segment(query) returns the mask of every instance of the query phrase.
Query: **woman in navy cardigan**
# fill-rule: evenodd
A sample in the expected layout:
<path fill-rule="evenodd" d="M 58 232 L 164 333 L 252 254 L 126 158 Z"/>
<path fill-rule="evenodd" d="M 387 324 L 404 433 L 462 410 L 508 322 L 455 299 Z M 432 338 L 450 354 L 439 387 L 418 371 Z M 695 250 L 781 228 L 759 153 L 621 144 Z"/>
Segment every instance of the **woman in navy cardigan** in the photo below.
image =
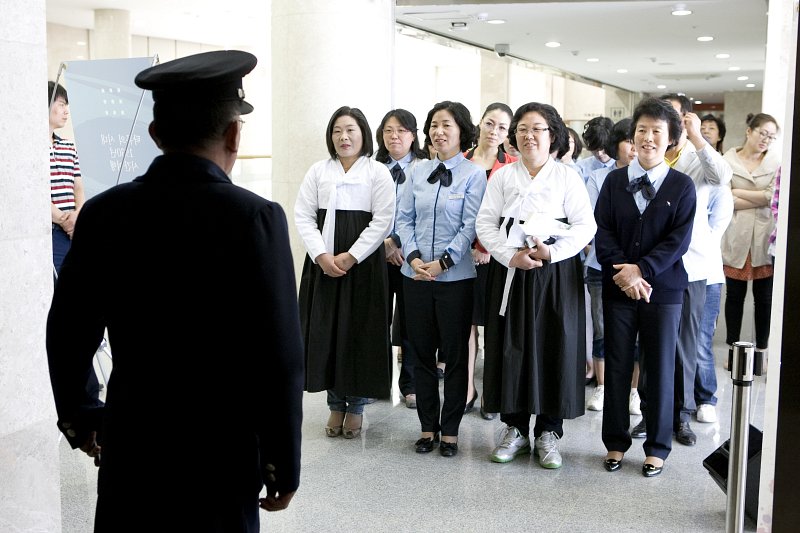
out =
<path fill-rule="evenodd" d="M 606 379 L 602 437 L 608 452 L 604 461 L 605 469 L 611 472 L 621 469 L 623 455 L 632 444 L 629 429 L 628 396 L 633 367 L 635 341 L 639 336 L 641 378 L 647 384 L 645 460 L 641 471 L 646 478 L 660 474 L 671 447 L 676 344 L 684 291 L 689 282 L 681 258 L 688 250 L 696 202 L 695 188 L 690 177 L 669 167 L 663 159 L 667 149 L 680 138 L 682 120 L 669 103 L 655 98 L 647 98 L 634 110 L 631 135 L 636 146 L 637 158 L 627 167 L 612 171 L 605 180 L 595 210 L 598 229 L 595 239 L 597 255 L 603 274 L 603 298 L 606 354 Z"/>

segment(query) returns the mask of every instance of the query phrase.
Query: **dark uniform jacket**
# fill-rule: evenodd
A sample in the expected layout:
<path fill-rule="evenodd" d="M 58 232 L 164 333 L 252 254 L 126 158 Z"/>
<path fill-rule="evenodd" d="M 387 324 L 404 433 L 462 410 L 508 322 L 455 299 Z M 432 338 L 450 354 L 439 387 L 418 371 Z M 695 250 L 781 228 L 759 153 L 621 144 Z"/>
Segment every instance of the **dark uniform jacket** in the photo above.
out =
<path fill-rule="evenodd" d="M 281 207 L 232 184 L 221 168 L 208 160 L 180 153 L 157 157 L 145 175 L 101 194 L 85 203 L 55 291 L 47 327 L 47 349 L 59 426 L 74 448 L 83 444 L 90 431 L 99 431 L 102 457 L 98 481 L 98 516 L 110 516 L 120 524 L 111 530 L 160 530 L 168 524 L 154 519 L 164 512 L 202 519 L 204 506 L 255 500 L 263 485 L 288 493 L 299 485 L 303 376 L 303 359 L 295 280 L 285 215 Z M 94 353 L 107 327 L 113 360 L 105 407 L 96 408 L 84 389 Z"/>

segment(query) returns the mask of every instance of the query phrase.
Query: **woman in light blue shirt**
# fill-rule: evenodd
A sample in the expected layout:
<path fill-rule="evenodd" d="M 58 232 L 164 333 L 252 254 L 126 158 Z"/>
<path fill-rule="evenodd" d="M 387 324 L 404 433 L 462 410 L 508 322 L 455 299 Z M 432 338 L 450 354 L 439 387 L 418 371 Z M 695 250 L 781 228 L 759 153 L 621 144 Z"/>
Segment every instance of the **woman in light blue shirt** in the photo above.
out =
<path fill-rule="evenodd" d="M 434 160 L 422 162 L 413 169 L 401 193 L 396 220 L 396 232 L 399 236 L 405 258 L 402 268 L 406 309 L 406 326 L 411 347 L 417 357 L 415 372 L 418 417 L 421 425 L 421 437 L 414 445 L 418 453 L 430 453 L 441 435 L 440 454 L 449 457 L 457 454 L 458 431 L 466 404 L 468 344 L 472 311 L 473 284 L 476 274 L 471 255 L 471 244 L 475 238 L 475 220 L 486 186 L 485 170 L 466 159 L 462 153 L 470 147 L 475 131 L 469 112 L 462 103 L 445 101 L 436 104 L 428 114 L 424 130 L 437 154 Z M 444 402 L 440 410 L 436 362 L 436 351 L 446 364 L 444 380 Z"/>

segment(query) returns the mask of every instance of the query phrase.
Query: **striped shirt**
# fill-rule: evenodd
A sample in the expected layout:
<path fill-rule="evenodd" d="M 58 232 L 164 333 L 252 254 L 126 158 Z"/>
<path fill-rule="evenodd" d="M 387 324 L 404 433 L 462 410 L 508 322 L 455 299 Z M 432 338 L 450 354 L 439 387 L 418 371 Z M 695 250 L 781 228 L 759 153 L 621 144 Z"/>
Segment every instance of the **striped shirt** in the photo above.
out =
<path fill-rule="evenodd" d="M 62 211 L 72 211 L 76 209 L 75 202 L 74 187 L 75 179 L 81 177 L 79 160 L 74 143 L 53 134 L 53 144 L 50 150 L 50 170 L 51 202 Z"/>

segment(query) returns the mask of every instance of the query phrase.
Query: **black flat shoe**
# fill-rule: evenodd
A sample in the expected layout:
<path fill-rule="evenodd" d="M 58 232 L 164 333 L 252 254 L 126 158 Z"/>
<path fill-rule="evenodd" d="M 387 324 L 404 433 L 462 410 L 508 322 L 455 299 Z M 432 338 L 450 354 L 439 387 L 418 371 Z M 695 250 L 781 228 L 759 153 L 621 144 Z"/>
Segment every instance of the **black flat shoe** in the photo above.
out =
<path fill-rule="evenodd" d="M 433 436 L 435 437 L 421 438 L 415 442 L 415 449 L 416 453 L 428 453 L 432 451 L 436 443 L 438 443 L 440 439 L 438 433 Z"/>
<path fill-rule="evenodd" d="M 458 446 L 457 442 L 451 443 L 442 441 L 439 446 L 440 454 L 444 457 L 452 457 L 458 454 Z"/>
<path fill-rule="evenodd" d="M 642 473 L 644 477 L 653 477 L 657 476 L 661 474 L 663 470 L 663 466 L 656 466 L 645 462 L 642 466 Z"/>
<path fill-rule="evenodd" d="M 612 458 L 606 458 L 604 461 L 604 468 L 609 472 L 613 472 L 617 471 L 621 469 L 622 459 L 617 460 Z"/>
<path fill-rule="evenodd" d="M 493 413 L 487 412 L 484 409 L 482 405 L 481 404 L 480 410 L 480 414 L 483 419 L 488 420 L 493 420 L 497 417 L 497 413 Z"/>
<path fill-rule="evenodd" d="M 474 404 L 478 397 L 478 394 L 476 390 L 473 397 L 465 406 L 464 414 L 466 414 L 470 412 L 474 409 Z"/>
<path fill-rule="evenodd" d="M 647 438 L 647 432 L 644 417 L 633 429 L 632 429 L 630 433 L 632 438 Z"/>

